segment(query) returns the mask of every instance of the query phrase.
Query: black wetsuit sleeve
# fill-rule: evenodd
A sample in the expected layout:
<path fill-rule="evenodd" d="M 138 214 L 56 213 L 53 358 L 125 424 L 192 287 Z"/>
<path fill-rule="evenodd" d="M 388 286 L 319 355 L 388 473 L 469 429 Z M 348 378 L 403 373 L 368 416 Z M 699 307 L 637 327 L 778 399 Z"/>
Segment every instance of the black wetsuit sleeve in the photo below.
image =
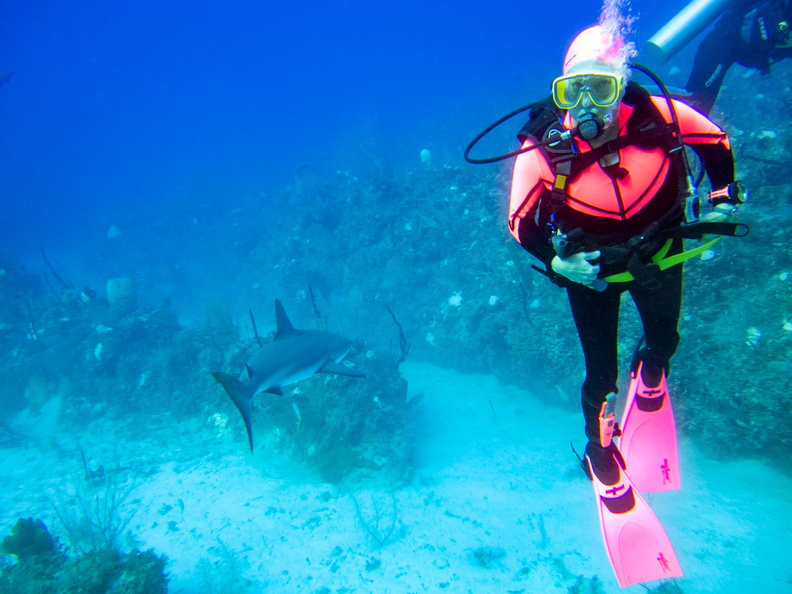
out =
<path fill-rule="evenodd" d="M 732 151 L 723 144 L 720 143 L 716 144 L 694 144 L 692 147 L 700 157 L 704 168 L 710 180 L 713 189 L 717 189 L 722 188 L 733 182 L 735 178 L 735 166 Z"/>
<path fill-rule="evenodd" d="M 532 216 L 527 216 L 519 220 L 518 227 L 519 242 L 523 248 L 546 265 L 547 269 L 550 270 L 550 265 L 555 254 L 553 247 L 547 239 L 544 231 L 539 228 Z"/>

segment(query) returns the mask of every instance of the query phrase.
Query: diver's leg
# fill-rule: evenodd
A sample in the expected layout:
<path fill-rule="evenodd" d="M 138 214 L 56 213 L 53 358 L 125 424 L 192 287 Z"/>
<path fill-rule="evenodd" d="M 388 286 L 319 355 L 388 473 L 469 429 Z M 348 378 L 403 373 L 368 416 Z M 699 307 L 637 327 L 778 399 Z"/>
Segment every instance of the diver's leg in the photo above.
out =
<path fill-rule="evenodd" d="M 582 405 L 585 423 L 585 433 L 589 440 L 596 445 L 600 445 L 599 419 L 601 408 L 608 395 L 617 391 L 618 366 L 617 349 L 617 339 L 621 291 L 612 285 L 601 293 L 579 284 L 568 287 L 568 297 L 585 359 L 586 375 L 582 390 Z"/>
<path fill-rule="evenodd" d="M 619 448 L 634 486 L 641 491 L 655 492 L 681 488 L 676 425 L 666 379 L 669 363 L 679 343 L 678 323 L 681 305 L 682 265 L 657 273 L 658 288 L 649 288 L 633 283 L 629 290 L 637 306 L 644 327 L 646 346 L 639 354 L 641 361 L 638 367 L 640 375 L 633 375 L 620 423 L 621 434 Z"/>
<path fill-rule="evenodd" d="M 676 351 L 680 338 L 678 331 L 678 325 L 681 309 L 683 265 L 679 264 L 658 273 L 659 288 L 647 288 L 633 281 L 629 290 L 638 310 L 643 326 L 645 338 L 645 346 L 640 353 L 640 358 L 643 362 L 642 378 L 648 387 L 654 387 L 660 383 L 663 370 L 668 374 L 670 360 Z"/>

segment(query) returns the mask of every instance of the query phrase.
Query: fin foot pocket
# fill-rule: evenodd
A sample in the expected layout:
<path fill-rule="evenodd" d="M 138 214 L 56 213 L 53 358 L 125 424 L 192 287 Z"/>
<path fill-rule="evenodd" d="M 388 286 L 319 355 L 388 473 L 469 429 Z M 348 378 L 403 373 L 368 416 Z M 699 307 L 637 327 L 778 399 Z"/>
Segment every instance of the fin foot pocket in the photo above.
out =
<path fill-rule="evenodd" d="M 620 426 L 622 435 L 619 440 L 619 448 L 626 462 L 631 481 L 640 492 L 658 492 L 679 489 L 681 485 L 679 473 L 679 459 L 675 421 L 664 370 L 656 387 L 648 387 L 644 381 L 643 361 L 633 373 Z"/>
<path fill-rule="evenodd" d="M 607 447 L 602 447 L 589 441 L 585 450 L 585 456 L 590 460 L 592 472 L 595 473 L 599 481 L 606 485 L 615 485 L 620 481 L 621 470 L 625 468 L 624 460 L 616 445 L 612 443 Z"/>

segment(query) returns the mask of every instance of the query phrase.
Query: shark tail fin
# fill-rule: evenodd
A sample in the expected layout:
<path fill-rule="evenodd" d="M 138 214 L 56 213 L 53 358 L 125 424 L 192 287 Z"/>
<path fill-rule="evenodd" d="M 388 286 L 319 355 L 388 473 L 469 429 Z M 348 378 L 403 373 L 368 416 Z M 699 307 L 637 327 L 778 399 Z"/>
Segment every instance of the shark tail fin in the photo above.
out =
<path fill-rule="evenodd" d="M 249 389 L 238 379 L 228 374 L 221 372 L 215 372 L 211 374 L 222 386 L 229 395 L 242 415 L 247 431 L 251 453 L 253 453 L 252 420 L 252 395 Z"/>

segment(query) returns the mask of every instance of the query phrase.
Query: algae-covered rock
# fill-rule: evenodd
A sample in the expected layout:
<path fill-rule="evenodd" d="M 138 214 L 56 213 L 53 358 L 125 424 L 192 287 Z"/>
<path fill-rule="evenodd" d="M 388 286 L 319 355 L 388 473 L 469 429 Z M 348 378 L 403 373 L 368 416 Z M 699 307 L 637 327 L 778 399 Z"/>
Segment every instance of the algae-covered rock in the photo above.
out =
<path fill-rule="evenodd" d="M 18 560 L 22 560 L 41 555 L 57 552 L 57 543 L 50 534 L 45 524 L 40 520 L 32 518 L 19 518 L 17 522 L 12 529 L 12 534 L 3 539 L 3 551 L 7 554 L 16 556 Z"/>

